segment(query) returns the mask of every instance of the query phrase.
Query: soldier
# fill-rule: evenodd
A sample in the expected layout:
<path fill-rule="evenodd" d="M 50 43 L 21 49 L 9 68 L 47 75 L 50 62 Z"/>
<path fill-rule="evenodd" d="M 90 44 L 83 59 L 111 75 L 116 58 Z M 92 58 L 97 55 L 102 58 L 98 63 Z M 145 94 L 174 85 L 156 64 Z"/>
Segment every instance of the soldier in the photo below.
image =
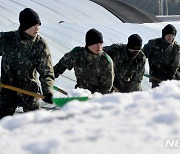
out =
<path fill-rule="evenodd" d="M 54 67 L 55 78 L 58 78 L 60 74 L 62 74 L 66 69 L 70 70 L 74 68 L 76 79 L 77 77 L 77 83 L 75 87 L 76 89 L 77 87 L 90 90 L 92 93 L 97 92 L 99 92 L 103 94 L 108 93 L 111 91 L 113 81 L 114 77 L 113 70 L 113 63 L 111 59 L 107 54 L 102 51 L 102 47 L 103 39 L 102 33 L 95 29 L 90 29 L 86 34 L 86 43 L 85 47 L 76 47 L 69 52 L 64 55 Z"/>
<path fill-rule="evenodd" d="M 177 31 L 175 27 L 173 25 L 169 24 L 162 29 L 162 36 L 163 37 L 150 40 L 149 41 L 148 43 L 144 45 L 143 51 L 148 59 L 149 63 L 150 70 L 149 75 L 149 80 L 152 84 L 152 88 L 153 88 L 160 85 L 158 84 L 162 81 L 169 80 L 173 79 L 178 80 L 180 79 L 180 74 L 179 70 L 180 66 L 180 47 L 175 40 L 175 38 Z"/>
<path fill-rule="evenodd" d="M 143 76 L 145 69 L 145 64 L 146 60 L 145 56 L 141 50 L 142 45 L 142 41 L 141 37 L 137 34 L 132 34 L 134 35 L 129 36 L 127 45 L 125 44 L 112 44 L 111 46 L 107 46 L 103 48 L 106 53 L 111 57 L 114 62 L 115 76 L 114 82 L 113 85 L 115 90 L 121 92 L 129 92 L 138 91 L 142 90 L 141 86 L 141 82 L 143 78 Z"/>
<path fill-rule="evenodd" d="M 1 83 L 6 84 L 27 90 L 32 91 L 37 93 L 40 90 L 37 83 L 37 71 L 39 74 L 39 80 L 40 80 L 43 93 L 45 96 L 44 101 L 48 103 L 52 103 L 52 92 L 54 76 L 53 68 L 49 49 L 42 37 L 38 35 L 39 28 L 41 24 L 38 14 L 33 10 L 29 8 L 25 8 L 25 9 L 21 11 L 19 15 L 19 19 L 20 25 L 18 31 L 0 32 L 0 55 L 2 56 L 1 69 Z M 39 109 L 39 105 L 38 101 L 34 97 L 22 94 L 6 89 L 2 88 L 0 96 L 0 118 L 9 115 L 13 115 L 17 106 L 21 106 L 25 112 L 34 110 Z"/>

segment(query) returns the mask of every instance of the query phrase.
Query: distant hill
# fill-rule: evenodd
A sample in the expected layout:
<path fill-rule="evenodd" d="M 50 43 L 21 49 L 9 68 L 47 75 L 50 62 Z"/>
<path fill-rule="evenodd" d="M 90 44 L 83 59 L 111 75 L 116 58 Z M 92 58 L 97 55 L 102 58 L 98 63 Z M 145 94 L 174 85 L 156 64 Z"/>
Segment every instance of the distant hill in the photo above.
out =
<path fill-rule="evenodd" d="M 159 4 L 160 0 L 122 0 L 124 1 L 131 4 L 135 5 L 135 6 L 145 10 L 155 15 L 160 15 L 160 6 Z M 180 15 L 180 0 L 167 0 L 168 4 L 168 15 Z M 161 0 L 163 3 L 163 15 L 167 15 L 166 0 Z"/>

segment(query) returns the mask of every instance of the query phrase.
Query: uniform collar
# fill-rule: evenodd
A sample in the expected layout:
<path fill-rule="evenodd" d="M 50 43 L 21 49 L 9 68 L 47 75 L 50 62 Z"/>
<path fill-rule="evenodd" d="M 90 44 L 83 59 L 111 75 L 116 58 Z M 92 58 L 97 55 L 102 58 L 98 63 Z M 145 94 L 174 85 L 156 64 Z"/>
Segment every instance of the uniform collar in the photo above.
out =
<path fill-rule="evenodd" d="M 22 41 L 26 41 L 31 40 L 31 41 L 35 40 L 36 37 L 33 37 L 24 32 L 19 29 L 18 28 L 17 34 L 20 40 Z"/>

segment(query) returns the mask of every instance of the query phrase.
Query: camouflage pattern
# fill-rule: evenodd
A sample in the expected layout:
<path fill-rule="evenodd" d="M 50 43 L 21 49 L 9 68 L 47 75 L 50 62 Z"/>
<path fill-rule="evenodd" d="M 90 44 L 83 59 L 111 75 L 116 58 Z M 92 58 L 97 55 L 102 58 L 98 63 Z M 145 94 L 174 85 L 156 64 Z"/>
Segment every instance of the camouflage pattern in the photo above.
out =
<path fill-rule="evenodd" d="M 1 69 L 1 81 L 2 83 L 10 85 L 35 92 L 41 92 L 37 83 L 38 79 L 37 78 L 37 71 L 39 74 L 39 79 L 41 83 L 41 89 L 42 87 L 43 94 L 52 93 L 54 76 L 53 68 L 51 58 L 50 52 L 48 47 L 44 40 L 38 35 L 34 38 L 33 38 L 25 34 L 26 40 L 21 40 L 20 36 L 19 31 L 13 31 L 9 32 L 0 32 L 0 56 L 2 56 Z M 33 97 L 17 93 L 3 88 L 0 97 L 0 111 L 1 113 L 0 118 L 4 115 L 12 113 L 13 114 L 16 107 L 19 106 L 23 106 L 25 111 L 38 109 L 39 105 Z"/>
<path fill-rule="evenodd" d="M 175 40 L 174 42 L 170 44 L 165 41 L 165 40 L 161 38 L 157 38 L 155 39 L 149 40 L 149 42 L 148 43 L 144 45 L 143 51 L 148 59 L 150 70 L 149 74 L 150 76 L 150 82 L 152 82 L 152 87 L 158 86 L 158 85 L 161 81 L 175 79 L 175 80 L 179 80 L 180 78 L 180 47 Z"/>
<path fill-rule="evenodd" d="M 103 50 L 111 57 L 114 62 L 115 77 L 113 85 L 119 92 L 129 92 L 142 90 L 141 86 L 141 82 L 143 78 L 143 76 L 145 69 L 145 65 L 146 59 L 144 54 L 143 54 L 141 50 L 137 56 L 133 58 L 128 54 L 126 45 L 124 44 L 113 44 L 110 46 L 105 46 Z"/>
<path fill-rule="evenodd" d="M 90 51 L 89 51 L 83 47 L 76 47 L 71 51 L 65 54 L 60 60 L 54 67 L 54 71 L 56 79 L 60 74 L 62 74 L 66 69 L 70 70 L 74 68 L 76 79 L 77 79 L 77 83 L 75 87 L 77 88 L 77 87 L 90 90 L 93 94 L 95 92 L 99 92 L 103 94 L 108 93 L 109 93 L 112 87 L 113 80 L 114 78 L 113 67 L 113 63 L 110 57 L 102 51 L 100 54 L 95 54 Z"/>

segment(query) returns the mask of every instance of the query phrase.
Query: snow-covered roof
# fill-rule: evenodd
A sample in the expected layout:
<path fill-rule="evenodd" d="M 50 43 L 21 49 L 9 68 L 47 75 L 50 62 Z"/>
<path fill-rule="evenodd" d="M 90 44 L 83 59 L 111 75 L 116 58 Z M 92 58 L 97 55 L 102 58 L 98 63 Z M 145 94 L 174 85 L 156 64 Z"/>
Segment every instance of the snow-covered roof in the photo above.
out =
<path fill-rule="evenodd" d="M 113 43 L 127 43 L 127 39 L 130 35 L 134 33 L 138 33 L 143 39 L 143 44 L 146 43 L 150 39 L 157 37 L 161 37 L 161 29 L 168 23 L 151 23 L 141 24 L 123 23 L 117 18 L 115 16 L 99 5 L 88 0 L 28 0 L 0 0 L 0 30 L 3 31 L 16 30 L 19 26 L 19 12 L 25 8 L 25 7 L 29 7 L 35 10 L 39 15 L 42 23 L 40 31 L 40 35 L 42 35 L 47 42 L 50 48 L 52 56 L 54 66 L 64 54 L 69 51 L 76 46 L 85 46 L 85 35 L 87 31 L 91 28 L 95 28 L 103 33 L 104 41 L 104 45 L 109 45 Z M 55 83 L 59 85 L 65 89 L 73 88 L 75 84 L 74 79 L 75 81 L 74 71 L 66 71 L 64 75 L 55 80 Z M 143 81 L 143 89 L 147 89 L 149 86 L 148 79 L 145 78 Z M 179 32 L 180 30 L 179 22 L 173 22 L 173 23 Z M 180 35 L 177 33 L 176 41 L 180 41 Z M 146 70 L 148 73 L 148 66 Z M 70 77 L 72 80 L 69 80 Z"/>
<path fill-rule="evenodd" d="M 108 11 L 99 5 L 88 0 L 36 0 L 0 0 L 0 19 L 1 23 L 8 25 L 8 24 L 17 23 L 18 25 L 18 18 L 19 12 L 25 8 L 25 7 L 29 7 L 38 12 L 42 20 L 42 23 L 58 23 L 61 21 L 76 23 L 88 23 L 105 24 L 114 23 L 112 24 L 118 23 L 120 22 L 118 18 L 117 18 L 112 14 Z"/>

